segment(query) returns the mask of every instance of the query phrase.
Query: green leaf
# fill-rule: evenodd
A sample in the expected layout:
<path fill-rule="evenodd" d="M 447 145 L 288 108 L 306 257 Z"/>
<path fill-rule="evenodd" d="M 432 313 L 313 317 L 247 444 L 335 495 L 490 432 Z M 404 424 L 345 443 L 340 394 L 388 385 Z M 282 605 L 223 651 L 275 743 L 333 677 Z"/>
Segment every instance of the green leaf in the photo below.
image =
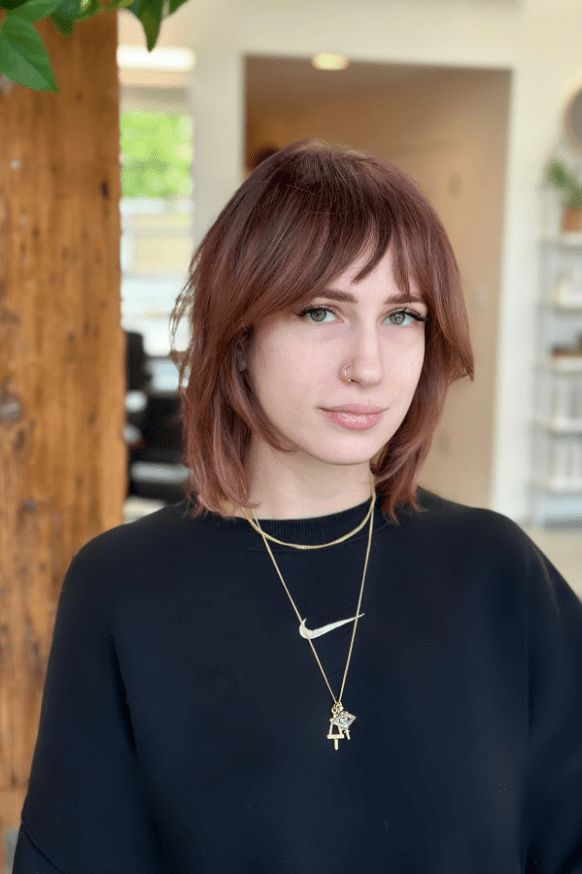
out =
<path fill-rule="evenodd" d="M 15 9 L 27 1 L 25 0 L 0 0 L 0 7 L 9 10 Z"/>
<path fill-rule="evenodd" d="M 158 38 L 162 17 L 164 0 L 134 0 L 129 8 L 141 22 L 145 32 L 147 48 L 150 52 L 154 47 Z"/>
<path fill-rule="evenodd" d="M 92 16 L 99 11 L 99 0 L 81 0 L 80 6 L 80 10 L 75 20 L 79 21 Z M 111 8 L 111 4 L 110 6 L 106 8 Z"/>
<path fill-rule="evenodd" d="M 7 77 L 21 85 L 37 90 L 58 91 L 49 57 L 40 36 L 30 22 L 18 14 L 8 14 L 0 30 L 0 72 L 4 73 Z"/>
<path fill-rule="evenodd" d="M 9 13 L 9 15 L 17 15 L 29 21 L 33 22 L 44 18 L 50 15 L 62 2 L 62 0 L 28 0 Z"/>
<path fill-rule="evenodd" d="M 172 14 L 187 0 L 169 0 L 168 15 Z"/>
<path fill-rule="evenodd" d="M 81 0 L 63 0 L 57 7 L 51 15 L 52 19 L 63 34 L 68 35 L 72 34 L 74 22 L 77 20 L 80 13 L 80 4 Z"/>
<path fill-rule="evenodd" d="M 552 160 L 547 167 L 547 179 L 553 184 L 558 187 L 563 187 L 567 186 L 570 179 L 570 173 L 561 161 L 557 160 Z"/>
<path fill-rule="evenodd" d="M 547 165 L 546 172 L 546 180 L 557 188 L 562 190 L 562 204 L 567 207 L 579 208 L 582 204 L 582 183 L 580 183 L 573 172 L 560 160 L 554 159 Z"/>

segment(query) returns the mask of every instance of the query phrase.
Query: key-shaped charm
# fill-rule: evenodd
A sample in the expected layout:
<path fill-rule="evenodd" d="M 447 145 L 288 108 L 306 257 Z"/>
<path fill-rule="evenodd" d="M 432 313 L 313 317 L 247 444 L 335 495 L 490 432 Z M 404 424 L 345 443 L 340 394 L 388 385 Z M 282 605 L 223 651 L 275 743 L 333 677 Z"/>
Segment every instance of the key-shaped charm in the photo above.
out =
<path fill-rule="evenodd" d="M 349 727 L 356 717 L 343 708 L 342 702 L 335 702 L 332 707 L 332 715 L 329 722 L 329 730 L 327 736 L 328 739 L 333 740 L 335 749 L 338 750 L 338 743 L 340 739 L 350 739 Z"/>

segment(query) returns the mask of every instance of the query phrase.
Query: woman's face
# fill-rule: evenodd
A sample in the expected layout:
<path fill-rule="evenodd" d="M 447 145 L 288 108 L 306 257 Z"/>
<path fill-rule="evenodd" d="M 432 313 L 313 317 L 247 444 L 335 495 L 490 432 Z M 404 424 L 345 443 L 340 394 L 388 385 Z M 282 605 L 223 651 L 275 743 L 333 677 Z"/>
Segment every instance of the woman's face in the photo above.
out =
<path fill-rule="evenodd" d="M 369 461 L 394 435 L 409 409 L 422 369 L 425 347 L 425 324 L 413 316 L 427 317 L 428 309 L 425 303 L 413 301 L 404 304 L 386 300 L 399 293 L 393 274 L 390 247 L 373 271 L 357 284 L 351 281 L 366 260 L 366 253 L 329 286 L 335 290 L 352 293 L 357 303 L 326 300 L 323 295 L 315 296 L 308 306 L 318 308 L 302 315 L 295 311 L 274 314 L 256 325 L 250 339 L 247 359 L 248 377 L 254 393 L 272 424 L 304 454 L 320 461 L 333 464 L 358 464 Z M 376 424 L 365 430 L 350 430 L 332 420 L 324 410 L 350 403 L 373 403 L 382 409 Z M 348 376 L 355 380 L 348 384 L 342 377 L 343 368 L 349 365 Z M 420 296 L 417 286 L 411 280 L 411 297 Z M 331 305 L 335 313 L 320 308 Z"/>

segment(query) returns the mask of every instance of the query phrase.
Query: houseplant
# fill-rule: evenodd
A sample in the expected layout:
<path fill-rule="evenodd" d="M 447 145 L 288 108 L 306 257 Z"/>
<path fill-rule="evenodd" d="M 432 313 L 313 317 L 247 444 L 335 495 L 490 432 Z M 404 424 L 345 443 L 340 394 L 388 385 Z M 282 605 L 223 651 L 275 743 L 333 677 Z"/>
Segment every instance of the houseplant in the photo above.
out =
<path fill-rule="evenodd" d="M 547 166 L 546 175 L 547 181 L 562 192 L 561 202 L 562 206 L 561 227 L 562 232 L 582 232 L 582 184 L 571 170 L 560 159 L 554 159 Z"/>

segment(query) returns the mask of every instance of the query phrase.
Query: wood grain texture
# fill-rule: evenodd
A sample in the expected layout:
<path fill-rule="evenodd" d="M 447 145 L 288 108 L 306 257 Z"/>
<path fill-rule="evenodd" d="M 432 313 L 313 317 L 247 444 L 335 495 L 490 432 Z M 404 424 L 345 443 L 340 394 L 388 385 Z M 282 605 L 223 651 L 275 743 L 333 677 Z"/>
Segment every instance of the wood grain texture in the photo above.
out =
<path fill-rule="evenodd" d="M 59 93 L 42 93 L 16 85 L 0 92 L 0 713 L 0 829 L 18 826 L 37 732 L 42 690 L 59 592 L 69 560 L 82 544 L 102 531 L 122 522 L 126 485 L 124 426 L 125 352 L 120 312 L 119 217 L 119 92 L 116 60 L 117 13 L 107 11 L 76 25 L 71 37 L 63 37 L 49 20 L 37 24 L 53 62 Z"/>

